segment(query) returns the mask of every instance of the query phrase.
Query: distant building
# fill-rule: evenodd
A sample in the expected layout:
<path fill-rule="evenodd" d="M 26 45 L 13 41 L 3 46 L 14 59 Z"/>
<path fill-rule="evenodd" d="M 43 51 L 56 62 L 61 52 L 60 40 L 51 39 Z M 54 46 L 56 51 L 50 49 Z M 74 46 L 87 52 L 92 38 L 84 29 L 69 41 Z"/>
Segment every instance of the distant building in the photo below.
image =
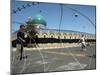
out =
<path fill-rule="evenodd" d="M 37 44 L 38 43 L 61 43 L 59 42 L 68 43 L 66 42 L 70 43 L 74 42 L 78 42 L 78 41 L 81 37 L 81 35 L 84 35 L 85 39 L 90 42 L 91 41 L 95 41 L 96 39 L 94 34 L 92 34 L 81 32 L 69 30 L 65 30 L 53 29 L 48 29 L 46 28 L 47 24 L 48 23 L 44 20 L 43 16 L 39 15 L 38 15 L 33 19 L 30 17 L 26 23 L 27 24 L 26 29 L 29 34 L 30 32 L 31 37 L 32 37 L 31 42 L 32 43 L 34 43 L 34 41 L 35 40 Z M 16 37 L 17 39 L 16 35 L 17 31 L 12 34 L 12 38 L 10 39 L 12 39 L 12 43 L 15 44 L 16 42 Z M 27 42 L 28 44 L 29 42 L 28 43 L 29 39 L 29 38 L 26 38 Z M 33 41 L 32 39 L 34 39 Z"/>

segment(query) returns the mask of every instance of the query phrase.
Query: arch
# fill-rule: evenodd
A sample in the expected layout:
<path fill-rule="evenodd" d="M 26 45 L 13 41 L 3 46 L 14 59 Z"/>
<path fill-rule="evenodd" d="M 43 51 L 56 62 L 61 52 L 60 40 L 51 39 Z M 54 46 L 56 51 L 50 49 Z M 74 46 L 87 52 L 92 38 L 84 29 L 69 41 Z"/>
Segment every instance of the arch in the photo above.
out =
<path fill-rule="evenodd" d="M 66 39 L 66 36 L 64 34 L 64 39 Z"/>
<path fill-rule="evenodd" d="M 39 38 L 39 35 L 35 35 L 36 38 Z"/>
<path fill-rule="evenodd" d="M 46 38 L 46 35 L 43 35 L 43 38 Z"/>
<path fill-rule="evenodd" d="M 55 34 L 54 33 L 50 33 L 49 36 L 51 38 L 55 38 Z"/>
<path fill-rule="evenodd" d="M 66 39 L 67 37 L 66 33 L 63 33 L 62 37 L 63 35 L 63 39 Z"/>
<path fill-rule="evenodd" d="M 46 33 L 44 33 L 42 34 L 43 38 L 47 38 L 48 36 L 48 34 Z"/>
<path fill-rule="evenodd" d="M 72 39 L 72 34 L 70 32 L 69 36 L 69 39 Z"/>
<path fill-rule="evenodd" d="M 51 36 L 51 38 L 54 38 L 54 36 Z"/>
<path fill-rule="evenodd" d="M 60 39 L 60 36 L 58 36 L 58 39 Z"/>
<path fill-rule="evenodd" d="M 36 38 L 41 38 L 41 34 L 37 33 L 35 35 Z"/>

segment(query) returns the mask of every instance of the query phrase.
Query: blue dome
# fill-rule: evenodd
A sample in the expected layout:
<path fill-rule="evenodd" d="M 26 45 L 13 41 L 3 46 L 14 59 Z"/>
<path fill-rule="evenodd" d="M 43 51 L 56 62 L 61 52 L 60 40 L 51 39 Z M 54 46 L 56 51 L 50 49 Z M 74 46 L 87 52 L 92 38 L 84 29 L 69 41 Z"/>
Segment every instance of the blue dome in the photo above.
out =
<path fill-rule="evenodd" d="M 38 15 L 32 20 L 33 25 L 34 24 L 40 24 L 46 26 L 47 24 L 43 17 L 44 16 Z"/>

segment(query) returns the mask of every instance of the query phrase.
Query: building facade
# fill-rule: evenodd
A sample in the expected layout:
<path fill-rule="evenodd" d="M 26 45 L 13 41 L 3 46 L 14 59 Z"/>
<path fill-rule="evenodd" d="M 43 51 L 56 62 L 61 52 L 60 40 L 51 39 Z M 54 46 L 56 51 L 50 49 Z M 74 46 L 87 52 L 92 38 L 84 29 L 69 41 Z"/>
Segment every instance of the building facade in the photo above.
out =
<path fill-rule="evenodd" d="M 81 37 L 83 34 L 87 42 L 95 42 L 96 41 L 95 34 L 92 34 L 81 32 L 69 30 L 65 30 L 53 29 L 48 29 L 46 28 L 47 24 L 43 17 L 44 16 L 38 15 L 33 19 L 30 17 L 26 23 L 26 33 L 30 33 L 29 34 L 31 37 L 31 43 L 34 43 L 34 39 L 36 43 L 62 43 L 60 42 L 67 43 L 74 43 L 72 42 L 76 43 L 80 40 L 78 39 L 81 39 Z M 14 44 L 16 43 L 17 35 L 17 31 L 13 33 L 12 34 L 12 38 L 11 36 L 12 44 Z M 27 43 L 29 43 L 30 37 L 29 37 L 27 38 L 26 39 Z"/>

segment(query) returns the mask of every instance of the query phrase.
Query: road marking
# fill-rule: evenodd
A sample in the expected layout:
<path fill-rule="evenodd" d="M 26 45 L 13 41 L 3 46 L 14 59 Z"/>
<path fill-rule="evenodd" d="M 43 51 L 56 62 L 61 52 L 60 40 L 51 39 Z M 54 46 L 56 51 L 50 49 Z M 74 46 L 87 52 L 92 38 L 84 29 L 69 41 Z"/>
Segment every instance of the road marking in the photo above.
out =
<path fill-rule="evenodd" d="M 78 70 L 83 68 L 80 68 L 79 64 L 75 62 L 70 62 L 72 63 L 67 63 L 69 64 L 65 65 L 60 66 L 53 70 L 49 70 L 52 71 L 56 71 L 69 70 Z M 85 68 L 87 65 L 88 64 L 80 64 Z"/>
<path fill-rule="evenodd" d="M 80 62 L 78 60 L 75 56 L 70 50 L 69 52 L 75 61 L 79 64 L 82 69 L 84 69 Z"/>
<path fill-rule="evenodd" d="M 21 71 L 18 73 L 23 73 L 24 69 L 26 69 L 26 60 L 25 58 L 24 64 Z M 24 55 L 26 55 L 25 52 L 24 50 Z M 30 62 L 29 61 L 29 63 L 30 63 Z"/>
<path fill-rule="evenodd" d="M 93 58 L 91 57 L 89 61 L 89 70 L 92 62 L 92 60 Z"/>
<path fill-rule="evenodd" d="M 43 63 L 41 62 L 43 61 L 38 60 L 40 61 L 36 61 L 35 63 L 39 64 L 43 65 L 42 64 L 47 64 L 51 62 L 46 61 Z"/>
<path fill-rule="evenodd" d="M 22 72 L 30 65 L 30 61 L 26 66 L 25 63 L 21 71 L 20 72 L 20 73 L 24 73 Z"/>
<path fill-rule="evenodd" d="M 54 54 L 65 55 L 70 56 L 70 54 L 68 53 L 62 52 L 50 51 L 42 51 L 45 53 L 50 53 Z M 73 55 L 83 57 L 87 56 L 84 54 L 79 54 L 77 53 Z"/>

